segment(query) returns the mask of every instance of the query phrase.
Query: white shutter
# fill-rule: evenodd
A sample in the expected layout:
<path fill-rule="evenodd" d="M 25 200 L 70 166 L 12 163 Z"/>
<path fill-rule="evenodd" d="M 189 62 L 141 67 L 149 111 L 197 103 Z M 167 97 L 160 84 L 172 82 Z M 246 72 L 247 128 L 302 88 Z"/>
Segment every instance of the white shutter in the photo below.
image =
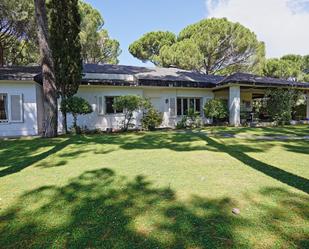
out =
<path fill-rule="evenodd" d="M 22 96 L 21 94 L 19 95 L 10 95 L 10 121 L 13 122 L 23 122 L 23 103 Z"/>
<path fill-rule="evenodd" d="M 98 114 L 103 115 L 105 114 L 105 97 L 103 96 L 99 96 L 97 99 L 97 110 Z"/>
<path fill-rule="evenodd" d="M 170 106 L 170 115 L 171 117 L 175 117 L 176 115 L 176 98 L 170 98 L 170 102 L 169 100 Z"/>

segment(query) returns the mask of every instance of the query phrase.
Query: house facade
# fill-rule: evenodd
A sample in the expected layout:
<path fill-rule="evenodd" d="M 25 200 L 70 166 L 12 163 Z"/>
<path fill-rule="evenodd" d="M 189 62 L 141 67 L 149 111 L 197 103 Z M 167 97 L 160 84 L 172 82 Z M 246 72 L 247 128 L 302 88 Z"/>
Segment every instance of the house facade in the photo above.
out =
<path fill-rule="evenodd" d="M 228 102 L 229 110 L 229 119 L 230 125 L 237 126 L 241 123 L 241 109 L 245 108 L 249 113 L 252 108 L 252 103 L 254 99 L 264 94 L 267 89 L 275 87 L 294 87 L 302 90 L 307 97 L 307 118 L 309 118 L 309 83 L 300 83 L 248 74 L 238 73 L 226 77 L 220 76 L 206 75 L 195 72 L 182 70 L 174 68 L 150 68 L 115 65 L 103 65 L 85 64 L 83 70 L 83 76 L 82 83 L 76 95 L 85 98 L 90 104 L 95 112 L 78 118 L 78 124 L 89 129 L 96 129 L 105 130 L 109 128 L 118 129 L 123 118 L 122 112 L 113 108 L 114 97 L 126 95 L 138 95 L 148 98 L 156 109 L 163 114 L 162 127 L 174 127 L 190 108 L 200 113 L 204 124 L 208 124 L 212 121 L 204 115 L 202 109 L 206 102 L 214 98 L 224 99 Z M 39 67 L 16 67 L 0 69 L 0 136 L 40 135 L 44 126 L 43 119 L 43 108 L 41 71 Z M 140 127 L 141 112 L 136 112 L 134 121 L 136 127 Z M 59 131 L 61 131 L 61 116 L 59 112 Z M 70 126 L 73 118 L 69 116 L 68 121 Z"/>

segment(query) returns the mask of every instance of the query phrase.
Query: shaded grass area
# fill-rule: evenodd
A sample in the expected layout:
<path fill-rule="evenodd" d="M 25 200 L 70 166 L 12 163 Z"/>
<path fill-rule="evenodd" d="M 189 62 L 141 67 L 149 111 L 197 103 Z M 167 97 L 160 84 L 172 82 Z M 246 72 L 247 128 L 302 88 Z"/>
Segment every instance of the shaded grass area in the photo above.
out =
<path fill-rule="evenodd" d="M 208 136 L 202 131 L 183 131 L 181 132 L 159 132 L 93 136 L 62 137 L 55 139 L 38 139 L 1 141 L 0 148 L 0 233 L 0 248 L 179 248 L 309 248 L 309 203 L 308 188 L 308 154 L 309 142 L 303 141 L 249 141 L 233 139 L 220 139 Z M 241 209 L 240 215 L 234 215 L 231 211 L 236 207 Z"/>

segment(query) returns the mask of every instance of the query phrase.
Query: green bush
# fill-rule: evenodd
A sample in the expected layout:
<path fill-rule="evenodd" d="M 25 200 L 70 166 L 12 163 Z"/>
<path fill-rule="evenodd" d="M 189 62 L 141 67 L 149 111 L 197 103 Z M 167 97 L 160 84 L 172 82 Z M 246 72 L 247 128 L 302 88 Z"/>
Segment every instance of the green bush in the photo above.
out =
<path fill-rule="evenodd" d="M 306 118 L 306 108 L 307 108 L 306 104 L 300 104 L 296 106 L 293 109 L 293 116 L 292 114 L 293 119 L 297 120 L 301 120 Z"/>
<path fill-rule="evenodd" d="M 187 116 L 183 116 L 181 120 L 176 124 L 176 129 L 183 129 L 187 128 L 187 124 L 188 118 Z"/>
<path fill-rule="evenodd" d="M 61 100 L 61 107 L 60 105 L 61 112 L 69 113 L 72 114 L 73 118 L 73 132 L 79 134 L 81 131 L 80 127 L 77 126 L 77 119 L 78 115 L 83 115 L 91 113 L 93 111 L 91 106 L 85 99 L 78 97 L 74 96 L 69 98 Z"/>
<path fill-rule="evenodd" d="M 202 126 L 202 120 L 200 114 L 200 112 L 197 112 L 193 109 L 189 109 L 188 112 L 187 119 L 189 123 L 189 126 L 193 128 L 197 128 Z"/>
<path fill-rule="evenodd" d="M 127 96 L 122 96 L 116 97 L 113 106 L 114 109 L 120 110 L 124 110 L 124 119 L 122 123 L 122 131 L 126 131 L 130 128 L 128 127 L 133 127 L 132 121 L 134 120 L 133 113 L 141 109 L 146 109 L 150 108 L 151 105 L 149 100 L 137 95 L 125 95 Z"/>
<path fill-rule="evenodd" d="M 163 118 L 162 114 L 155 109 L 156 108 L 150 107 L 144 115 L 141 121 L 142 123 L 142 127 L 147 130 L 155 130 L 156 127 L 160 126 L 163 120 Z"/>
<path fill-rule="evenodd" d="M 278 123 L 279 124 L 284 124 L 288 122 L 292 119 L 292 113 L 293 109 L 296 105 L 297 101 L 298 100 L 300 96 L 300 92 L 296 90 L 292 89 L 283 89 L 279 88 L 277 89 L 272 89 L 267 91 L 265 95 L 267 101 L 266 102 L 267 110 L 272 119 Z"/>
<path fill-rule="evenodd" d="M 212 99 L 207 102 L 204 107 L 204 111 L 205 117 L 209 118 L 213 118 L 215 121 L 218 120 L 223 119 L 228 117 L 228 109 L 227 104 L 223 101 L 225 100 L 216 99 Z"/>
<path fill-rule="evenodd" d="M 188 114 L 182 117 L 182 118 L 176 125 L 176 129 L 194 128 L 202 127 L 203 123 L 199 112 L 194 111 L 194 109 L 189 109 L 188 112 Z"/>

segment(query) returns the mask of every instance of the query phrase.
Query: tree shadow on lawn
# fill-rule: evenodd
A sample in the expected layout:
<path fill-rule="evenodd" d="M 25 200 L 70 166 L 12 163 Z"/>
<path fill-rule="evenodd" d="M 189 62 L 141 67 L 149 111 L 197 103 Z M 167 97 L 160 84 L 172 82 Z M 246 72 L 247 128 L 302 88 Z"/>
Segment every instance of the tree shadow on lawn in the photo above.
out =
<path fill-rule="evenodd" d="M 42 160 L 38 165 L 40 167 L 48 167 L 63 166 L 67 164 L 68 160 L 82 156 L 84 153 L 105 154 L 110 153 L 118 149 L 131 150 L 142 150 L 165 149 L 182 152 L 185 151 L 206 151 L 225 152 L 226 146 L 219 143 L 215 144 L 211 141 L 215 140 L 208 138 L 210 143 L 205 146 L 204 142 L 206 135 L 202 137 L 196 135 L 196 132 L 184 131 L 178 132 L 161 132 L 121 134 L 109 135 L 97 135 L 66 137 L 51 139 L 43 139 L 39 138 L 28 140 L 10 140 L 1 142 L 0 149 L 0 167 L 6 167 L 0 171 L 0 177 L 16 173 L 33 164 Z M 229 151 L 236 151 L 242 160 L 246 157 L 249 164 L 251 159 L 255 160 L 242 153 L 251 152 L 264 152 L 273 147 L 271 143 L 259 140 L 249 145 L 245 145 L 236 141 L 231 145 L 228 146 Z M 43 160 L 49 156 L 56 153 L 60 160 L 54 161 L 50 163 Z M 89 148 L 89 145 L 94 145 L 99 147 Z M 109 145 L 114 145 L 117 147 L 108 148 Z M 64 149 L 70 145 L 70 149 Z"/>
<path fill-rule="evenodd" d="M 129 150 L 150 150 L 167 149 L 180 152 L 187 151 L 206 151 L 204 150 L 221 151 L 213 146 L 208 146 L 203 143 L 204 140 L 202 139 L 193 132 L 189 130 L 185 130 L 183 131 L 161 132 L 162 131 L 150 132 L 142 132 L 138 133 L 130 134 L 99 136 L 85 136 L 80 139 L 80 143 L 86 144 L 117 145 L 120 149 Z M 250 146 L 235 142 L 231 147 L 235 149 L 240 150 L 246 152 L 263 152 L 269 149 L 273 146 L 271 143 L 265 143 L 261 140 L 251 144 Z"/>
<path fill-rule="evenodd" d="M 284 147 L 285 147 L 287 151 L 298 153 L 309 155 L 309 142 L 308 140 L 304 141 L 306 140 L 302 141 L 297 141 L 297 144 L 295 144 L 295 141 L 285 141 Z"/>
<path fill-rule="evenodd" d="M 218 151 L 224 152 L 248 166 L 265 174 L 266 175 L 271 177 L 281 182 L 305 192 L 309 195 L 309 180 L 305 178 L 286 171 L 268 164 L 249 156 L 245 153 L 251 150 L 245 150 L 242 148 L 238 148 L 238 146 L 228 145 L 223 144 L 216 141 L 205 134 L 201 132 L 191 132 L 195 134 L 205 141 L 207 142 L 207 146 L 213 147 Z"/>
<path fill-rule="evenodd" d="M 308 195 L 288 191 L 288 189 L 276 187 L 263 187 L 259 192 L 264 199 L 254 198 L 253 194 L 246 194 L 245 197 L 254 208 L 258 210 L 260 214 L 256 224 L 262 223 L 266 225 L 263 228 L 271 234 L 275 234 L 284 242 L 279 246 L 281 244 L 276 244 L 275 248 L 309 248 L 309 239 L 308 235 L 309 231 L 309 199 Z M 268 203 L 267 199 L 272 201 Z M 274 248 L 273 246 L 268 248 Z"/>
<path fill-rule="evenodd" d="M 43 162 L 37 166 L 46 167 L 62 166 L 66 164 L 69 159 L 78 157 L 85 153 L 92 152 L 96 154 L 106 154 L 114 151 L 114 149 L 109 149 L 101 148 L 94 151 L 87 149 L 87 145 L 101 145 L 103 146 L 113 144 L 125 149 L 145 149 L 166 148 L 178 151 L 203 150 L 205 146 L 193 147 L 189 144 L 194 140 L 199 140 L 187 134 L 178 134 L 172 135 L 172 133 L 164 134 L 160 133 L 148 134 L 143 134 L 133 133 L 131 134 L 99 135 L 85 136 L 74 136 L 62 137 L 51 139 L 33 138 L 35 139 L 21 139 L 3 140 L 0 144 L 0 177 L 2 177 L 16 173 L 44 159 L 53 154 L 59 152 L 60 161 L 51 164 Z M 68 151 L 64 150 L 69 144 L 72 148 Z"/>
<path fill-rule="evenodd" d="M 3 168 L 5 169 L 0 170 L 0 177 L 16 173 L 33 164 L 48 157 L 49 156 L 63 149 L 67 146 L 72 143 L 72 139 L 68 138 L 64 140 L 59 138 L 53 139 L 48 139 L 36 138 L 34 139 L 29 139 L 11 140 L 1 141 L 0 148 L 0 169 Z M 38 152 L 43 149 L 43 152 Z"/>
<path fill-rule="evenodd" d="M 37 162 L 42 161 L 43 162 L 37 165 L 40 167 L 49 167 L 62 166 L 67 164 L 68 160 L 78 157 L 85 153 L 93 152 L 99 154 L 105 154 L 114 151 L 109 149 L 108 150 L 102 149 L 98 151 L 94 151 L 87 149 L 86 145 L 90 143 L 96 143 L 97 138 L 93 137 L 91 141 L 82 136 L 64 136 L 62 137 L 48 139 L 44 138 L 24 139 L 14 139 L 1 141 L 0 146 L 0 177 L 2 177 L 19 172 Z M 52 155 L 56 154 L 58 152 L 58 158 L 62 158 L 59 161 L 51 163 L 47 163 L 43 160 Z M 72 146 L 68 152 L 65 148 L 69 146 Z"/>
<path fill-rule="evenodd" d="M 186 202 L 177 200 L 173 189 L 155 187 L 141 175 L 131 180 L 116 175 L 111 169 L 103 169 L 85 172 L 77 178 L 73 179 L 65 186 L 45 186 L 24 194 L 15 204 L 6 210 L 1 212 L 0 219 L 0 248 L 119 248 L 123 249 L 140 248 L 169 248 L 173 249 L 186 248 L 252 248 L 248 239 L 234 232 L 238 228 L 255 229 L 256 224 L 241 215 L 233 215 L 231 211 L 236 204 L 228 198 L 209 199 L 196 196 Z M 296 204 L 292 198 L 289 204 L 295 211 L 304 207 L 302 202 L 309 201 L 298 198 Z M 300 243 L 305 239 L 301 236 L 295 237 L 293 233 L 289 238 L 294 243 Z M 275 235 L 286 241 L 283 231 L 277 230 Z"/>

